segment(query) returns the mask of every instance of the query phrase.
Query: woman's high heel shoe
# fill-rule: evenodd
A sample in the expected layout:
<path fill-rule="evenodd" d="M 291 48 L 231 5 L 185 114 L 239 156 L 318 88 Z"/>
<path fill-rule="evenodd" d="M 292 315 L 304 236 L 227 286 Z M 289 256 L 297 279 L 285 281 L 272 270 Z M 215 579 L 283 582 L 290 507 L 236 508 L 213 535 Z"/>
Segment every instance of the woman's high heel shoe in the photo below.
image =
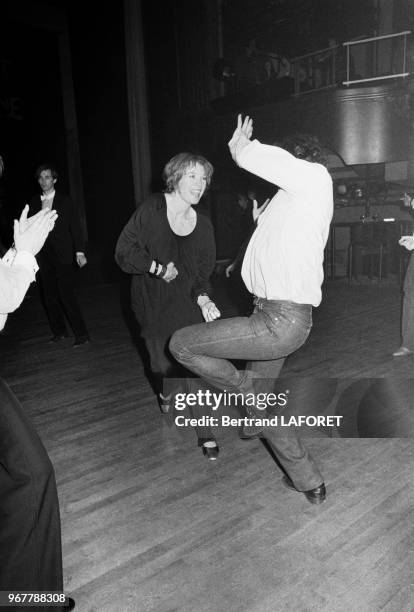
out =
<path fill-rule="evenodd" d="M 210 460 L 217 460 L 219 452 L 219 447 L 215 439 L 199 439 L 199 446 L 201 446 L 203 454 Z"/>

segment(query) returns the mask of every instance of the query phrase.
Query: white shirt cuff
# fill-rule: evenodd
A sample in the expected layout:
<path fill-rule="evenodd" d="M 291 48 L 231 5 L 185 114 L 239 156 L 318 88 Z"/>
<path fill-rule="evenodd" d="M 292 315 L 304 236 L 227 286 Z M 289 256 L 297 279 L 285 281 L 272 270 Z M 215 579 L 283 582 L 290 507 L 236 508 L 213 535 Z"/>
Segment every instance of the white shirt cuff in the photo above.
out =
<path fill-rule="evenodd" d="M 12 262 L 12 266 L 19 266 L 23 267 L 29 271 L 32 275 L 32 280 L 35 280 L 35 275 L 39 268 L 38 267 L 35 257 L 30 253 L 26 251 L 18 251 L 15 256 Z"/>
<path fill-rule="evenodd" d="M 4 264 L 9 267 L 11 266 L 16 255 L 16 251 L 14 247 L 11 247 L 5 254 L 1 260 L 3 264 Z"/>

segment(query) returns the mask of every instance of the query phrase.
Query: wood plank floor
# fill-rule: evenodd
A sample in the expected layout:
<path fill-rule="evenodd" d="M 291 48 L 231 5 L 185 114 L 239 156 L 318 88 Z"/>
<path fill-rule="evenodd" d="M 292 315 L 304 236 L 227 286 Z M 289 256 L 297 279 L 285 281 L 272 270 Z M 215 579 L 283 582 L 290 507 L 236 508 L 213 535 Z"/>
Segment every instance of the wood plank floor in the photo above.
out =
<path fill-rule="evenodd" d="M 7 380 L 34 421 L 55 466 L 61 505 L 64 566 L 66 591 L 76 599 L 79 612 L 273 612 L 321 610 L 327 612 L 406 612 L 414 610 L 414 446 L 411 438 L 390 439 L 368 438 L 353 439 L 331 438 L 324 435 L 306 440 L 326 476 L 328 499 L 324 506 L 312 507 L 304 497 L 281 486 L 281 473 L 258 440 L 242 442 L 231 428 L 217 428 L 221 450 L 218 462 L 209 462 L 200 454 L 193 431 L 174 427 L 170 417 L 160 415 L 127 320 L 119 286 L 91 278 L 81 286 L 81 299 L 94 343 L 74 350 L 69 340 L 56 346 L 47 342 L 50 335 L 35 288 L 17 313 L 11 316 L 5 334 L 0 336 L 1 358 L 0 374 Z M 392 359 L 391 353 L 399 344 L 399 289 L 395 284 L 349 286 L 341 280 L 326 284 L 324 303 L 314 314 L 315 327 L 307 344 L 287 361 L 284 373 L 293 376 L 348 379 L 385 377 L 405 379 L 413 378 L 414 358 Z M 234 309 L 222 282 L 217 289 L 219 303 L 228 316 Z"/>

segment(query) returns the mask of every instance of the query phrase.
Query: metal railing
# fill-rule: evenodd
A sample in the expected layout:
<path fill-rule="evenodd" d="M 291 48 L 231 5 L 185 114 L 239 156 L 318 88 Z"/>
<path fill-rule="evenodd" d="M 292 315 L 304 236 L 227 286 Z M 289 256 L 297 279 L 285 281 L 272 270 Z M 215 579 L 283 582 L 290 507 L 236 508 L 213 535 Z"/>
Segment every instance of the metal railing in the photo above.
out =
<path fill-rule="evenodd" d="M 300 94 L 338 85 L 348 86 L 353 84 L 390 79 L 405 78 L 414 72 L 414 50 L 407 54 L 408 40 L 412 41 L 412 32 L 408 30 L 392 34 L 349 41 L 339 44 L 334 44 L 324 49 L 291 59 L 292 76 L 294 80 L 294 94 Z"/>
<path fill-rule="evenodd" d="M 359 40 L 344 42 L 343 45 L 346 49 L 347 63 L 347 75 L 342 85 L 348 85 L 395 78 L 406 78 L 410 73 L 407 69 L 407 37 L 412 33 L 409 30 L 393 34 L 367 38 Z M 371 72 L 372 76 L 367 76 L 360 78 L 352 78 L 352 55 L 351 50 L 363 45 L 362 51 L 368 62 L 371 60 Z"/>

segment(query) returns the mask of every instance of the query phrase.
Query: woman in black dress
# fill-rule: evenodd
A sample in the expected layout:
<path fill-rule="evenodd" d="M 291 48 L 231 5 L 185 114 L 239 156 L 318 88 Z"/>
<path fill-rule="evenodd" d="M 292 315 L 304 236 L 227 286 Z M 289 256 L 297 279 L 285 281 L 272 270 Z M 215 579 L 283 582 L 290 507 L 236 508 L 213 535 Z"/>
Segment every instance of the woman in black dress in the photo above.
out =
<path fill-rule="evenodd" d="M 165 193 L 153 193 L 141 204 L 125 226 L 117 242 L 115 257 L 118 264 L 124 271 L 133 275 L 131 289 L 132 307 L 139 324 L 150 358 L 150 365 L 162 412 L 168 412 L 170 398 L 162 393 L 164 378 L 177 375 L 179 366 L 168 351 L 168 342 L 173 332 L 183 327 L 204 321 L 209 322 L 219 317 L 220 313 L 209 295 L 210 291 L 209 278 L 215 266 L 215 244 L 212 224 L 208 218 L 196 212 L 193 206 L 198 204 L 211 180 L 214 168 L 203 156 L 186 153 L 180 153 L 172 158 L 164 167 Z M 199 441 L 205 455 L 212 459 L 217 457 L 218 447 L 211 435 L 198 431 Z"/>

